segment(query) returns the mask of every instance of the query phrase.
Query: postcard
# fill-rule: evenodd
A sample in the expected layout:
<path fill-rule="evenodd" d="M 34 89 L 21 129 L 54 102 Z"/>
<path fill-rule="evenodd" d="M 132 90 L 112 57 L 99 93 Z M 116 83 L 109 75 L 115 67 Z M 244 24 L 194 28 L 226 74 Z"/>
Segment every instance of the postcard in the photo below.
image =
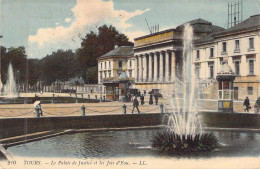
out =
<path fill-rule="evenodd" d="M 0 169 L 68 168 L 79 169 L 83 168 L 144 169 L 194 168 L 199 169 L 218 168 L 260 168 L 260 15 L 260 0 L 160 0 L 131 0 L 1 0 L 0 5 L 0 160 Z"/>

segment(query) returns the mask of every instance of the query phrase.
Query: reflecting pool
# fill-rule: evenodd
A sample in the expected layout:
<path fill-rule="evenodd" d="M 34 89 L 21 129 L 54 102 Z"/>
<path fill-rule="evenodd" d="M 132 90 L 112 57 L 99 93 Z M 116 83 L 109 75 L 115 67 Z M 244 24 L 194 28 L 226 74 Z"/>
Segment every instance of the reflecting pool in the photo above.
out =
<path fill-rule="evenodd" d="M 220 145 L 215 151 L 211 152 L 191 154 L 183 156 L 163 153 L 156 150 L 151 147 L 151 139 L 159 129 L 144 129 L 140 130 L 109 131 L 90 132 L 69 134 L 63 135 L 28 143 L 7 148 L 14 156 L 31 157 L 55 157 L 78 158 L 104 158 L 127 157 L 152 157 L 175 158 L 202 158 L 225 157 L 256 157 L 260 155 L 260 130 L 209 130 L 206 132 L 212 132 L 217 136 Z"/>

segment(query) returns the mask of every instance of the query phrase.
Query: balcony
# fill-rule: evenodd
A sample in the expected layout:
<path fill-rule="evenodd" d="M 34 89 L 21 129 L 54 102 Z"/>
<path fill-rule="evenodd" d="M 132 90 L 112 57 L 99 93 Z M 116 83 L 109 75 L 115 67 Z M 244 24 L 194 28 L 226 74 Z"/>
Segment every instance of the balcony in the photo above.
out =
<path fill-rule="evenodd" d="M 234 53 L 240 53 L 240 49 L 238 48 L 234 50 Z"/>

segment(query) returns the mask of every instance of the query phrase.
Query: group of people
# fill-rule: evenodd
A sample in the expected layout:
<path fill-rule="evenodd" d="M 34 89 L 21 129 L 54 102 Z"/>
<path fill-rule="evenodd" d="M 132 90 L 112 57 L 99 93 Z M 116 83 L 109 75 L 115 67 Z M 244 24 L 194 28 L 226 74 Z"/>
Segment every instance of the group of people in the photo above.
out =
<path fill-rule="evenodd" d="M 152 105 L 153 103 L 153 95 L 155 99 L 155 104 L 158 105 L 158 95 L 156 92 L 154 95 L 150 94 L 149 99 L 149 105 Z M 140 112 L 140 111 L 138 107 L 139 106 L 139 102 L 138 100 L 136 95 L 133 101 L 133 107 L 132 114 L 135 108 L 136 108 L 139 114 Z M 143 93 L 140 97 L 141 106 L 142 104 L 143 106 L 145 102 L 144 101 L 144 95 Z"/>
<path fill-rule="evenodd" d="M 249 112 L 249 109 L 251 109 L 250 102 L 249 98 L 247 96 L 246 99 L 244 101 L 243 106 L 245 106 L 245 107 L 244 111 L 247 112 Z M 260 97 L 258 97 L 258 99 L 256 101 L 255 105 L 257 108 L 257 112 L 259 112 L 260 106 Z"/>

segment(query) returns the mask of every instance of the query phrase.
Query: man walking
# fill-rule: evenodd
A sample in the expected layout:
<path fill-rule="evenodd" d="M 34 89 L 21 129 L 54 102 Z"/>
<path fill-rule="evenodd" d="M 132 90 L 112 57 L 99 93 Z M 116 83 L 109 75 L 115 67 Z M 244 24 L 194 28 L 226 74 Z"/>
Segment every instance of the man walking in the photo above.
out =
<path fill-rule="evenodd" d="M 137 99 L 137 97 L 136 95 L 133 101 L 133 106 L 132 115 L 135 107 L 137 107 L 135 108 L 139 111 L 137 112 L 140 113 L 138 106 L 139 106 L 139 103 Z"/>
<path fill-rule="evenodd" d="M 250 102 L 248 97 L 246 97 L 246 99 L 244 101 L 243 106 L 247 106 L 246 107 L 244 110 L 246 113 L 246 111 L 249 112 L 250 106 Z"/>
<path fill-rule="evenodd" d="M 156 92 L 154 96 L 155 100 L 155 104 L 158 105 L 158 94 Z"/>
<path fill-rule="evenodd" d="M 144 103 L 144 97 L 143 93 L 140 97 L 141 105 L 145 104 Z"/>
<path fill-rule="evenodd" d="M 259 112 L 260 108 L 260 97 L 258 97 L 258 99 L 256 101 L 255 106 L 257 110 L 257 114 Z"/>

